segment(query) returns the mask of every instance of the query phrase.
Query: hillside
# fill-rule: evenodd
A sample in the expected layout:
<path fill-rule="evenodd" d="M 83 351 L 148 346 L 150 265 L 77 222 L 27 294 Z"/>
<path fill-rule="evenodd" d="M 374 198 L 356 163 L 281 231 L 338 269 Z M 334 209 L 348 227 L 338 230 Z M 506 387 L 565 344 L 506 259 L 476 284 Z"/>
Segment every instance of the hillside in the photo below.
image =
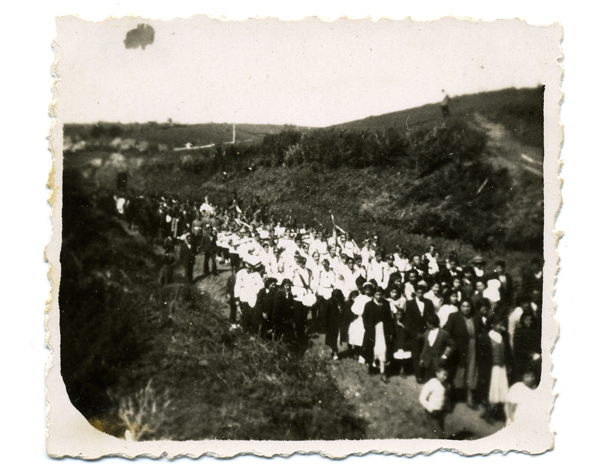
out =
<path fill-rule="evenodd" d="M 350 357 L 333 361 L 323 335 L 312 334 L 306 346 L 293 348 L 279 341 L 230 329 L 225 287 L 230 271 L 229 265 L 219 263 L 219 276 L 202 277 L 201 256 L 196 261 L 193 284 L 184 283 L 183 269 L 177 267 L 173 285 L 163 286 L 157 283 L 162 248 L 148 243 L 135 230 L 130 232 L 116 216 L 110 195 L 101 193 L 90 195 L 78 187 L 76 174 L 68 172 L 64 179 L 66 199 L 63 209 L 63 244 L 61 254 L 62 273 L 60 288 L 61 372 L 71 403 L 95 428 L 119 438 L 128 437 L 138 441 L 168 439 L 181 441 L 211 439 L 234 440 L 312 440 L 414 438 L 437 438 L 435 427 L 418 402 L 420 389 L 415 379 L 395 376 L 386 385 Z M 503 422 L 487 423 L 465 405 L 458 405 L 446 418 L 446 431 L 449 439 L 475 439 L 491 435 L 503 427 Z"/>
<path fill-rule="evenodd" d="M 353 232 L 358 241 L 375 231 L 384 236 L 390 250 L 397 244 L 406 245 L 409 250 L 423 250 L 430 240 L 435 240 L 445 253 L 453 251 L 471 254 L 483 251 L 540 254 L 543 240 L 543 88 L 523 90 L 507 90 L 452 98 L 450 118 L 443 120 L 437 104 L 345 124 L 346 128 L 335 127 L 302 132 L 288 128 L 280 133 L 266 135 L 261 142 L 248 147 L 228 146 L 220 153 L 186 156 L 179 153 L 150 153 L 144 157 L 126 152 L 116 157 L 107 152 L 83 152 L 65 157 L 65 168 L 81 166 L 82 162 L 96 162 L 82 170 L 100 187 L 114 189 L 116 172 L 128 171 L 129 186 L 134 192 L 171 193 L 185 199 L 202 199 L 207 196 L 223 205 L 236 193 L 243 201 L 258 197 L 279 217 L 293 212 L 299 223 L 317 225 L 316 220 L 331 229 L 330 216 L 332 212 L 341 226 Z M 413 113 L 429 120 L 407 132 L 404 128 L 383 128 L 388 123 Z M 357 127 L 378 122 L 382 129 L 361 130 Z"/>
<path fill-rule="evenodd" d="M 227 318 L 220 315 L 224 307 L 217 302 L 219 292 L 223 291 L 228 268 L 222 269 L 220 287 L 208 294 L 186 283 L 181 267 L 175 270 L 175 284 L 163 286 L 158 283 L 162 248 L 148 244 L 136 233 L 129 233 L 116 217 L 111 195 L 95 194 L 90 197 L 80 187 L 73 173 L 67 172 L 63 181 L 65 188 L 60 290 L 61 373 L 72 405 L 97 429 L 117 437 L 124 437 L 127 430 L 134 440 L 172 439 L 180 441 L 210 439 L 262 440 L 359 439 L 364 438 L 365 422 L 337 388 L 327 362 L 322 358 L 295 355 L 279 342 L 255 338 L 239 330 L 231 331 Z"/>
<path fill-rule="evenodd" d="M 525 145 L 543 148 L 543 99 L 544 87 L 528 89 L 517 89 L 513 88 L 467 95 L 452 97 L 449 104 L 450 116 L 468 120 L 474 119 L 476 115 L 480 115 L 504 127 L 511 132 L 513 136 Z M 440 104 L 434 103 L 415 108 L 390 113 L 339 124 L 331 128 L 360 130 L 369 129 L 403 128 L 408 129 L 424 127 L 431 128 L 443 120 Z"/>

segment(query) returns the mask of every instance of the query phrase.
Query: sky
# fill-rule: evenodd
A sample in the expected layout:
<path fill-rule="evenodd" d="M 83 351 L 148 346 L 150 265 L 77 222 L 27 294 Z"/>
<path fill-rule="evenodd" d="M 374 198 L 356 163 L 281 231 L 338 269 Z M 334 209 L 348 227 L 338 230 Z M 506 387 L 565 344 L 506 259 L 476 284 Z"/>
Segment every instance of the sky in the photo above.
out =
<path fill-rule="evenodd" d="M 342 20 L 327 22 L 312 18 L 298 22 L 268 20 L 226 21 L 201 16 L 191 19 L 162 21 L 125 18 L 98 22 L 84 21 L 75 17 L 59 17 L 57 27 L 59 91 L 58 107 L 64 122 L 116 121 L 120 122 L 173 121 L 183 123 L 217 122 L 291 124 L 306 126 L 325 126 L 440 101 L 444 95 L 443 90 L 451 96 L 510 87 L 534 87 L 540 84 L 546 65 L 540 60 L 538 43 L 549 31 L 516 20 L 484 23 L 447 19 L 431 23 L 385 20 Z M 125 48 L 125 34 L 141 23 L 149 24 L 155 31 L 154 42 L 144 48 Z"/>

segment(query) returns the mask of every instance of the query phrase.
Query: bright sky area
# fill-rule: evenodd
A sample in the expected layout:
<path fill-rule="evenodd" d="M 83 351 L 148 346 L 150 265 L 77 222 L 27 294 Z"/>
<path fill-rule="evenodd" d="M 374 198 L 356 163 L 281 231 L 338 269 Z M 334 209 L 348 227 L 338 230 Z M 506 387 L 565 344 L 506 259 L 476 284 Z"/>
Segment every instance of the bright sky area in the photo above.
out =
<path fill-rule="evenodd" d="M 347 20 L 326 23 L 313 18 L 294 23 L 272 20 L 224 21 L 202 17 L 164 21 L 125 18 L 96 23 L 69 17 L 58 18 L 56 43 L 59 49 L 57 110 L 65 122 L 156 122 L 205 123 L 209 122 L 291 124 L 306 126 L 325 126 L 437 102 L 447 93 L 452 96 L 511 87 L 536 87 L 550 64 L 541 64 L 536 44 L 549 33 L 542 27 L 532 27 L 518 21 L 483 23 L 446 19 L 434 22 Z M 144 49 L 126 49 L 123 42 L 128 31 L 140 23 L 149 23 L 155 31 L 155 41 Z"/>

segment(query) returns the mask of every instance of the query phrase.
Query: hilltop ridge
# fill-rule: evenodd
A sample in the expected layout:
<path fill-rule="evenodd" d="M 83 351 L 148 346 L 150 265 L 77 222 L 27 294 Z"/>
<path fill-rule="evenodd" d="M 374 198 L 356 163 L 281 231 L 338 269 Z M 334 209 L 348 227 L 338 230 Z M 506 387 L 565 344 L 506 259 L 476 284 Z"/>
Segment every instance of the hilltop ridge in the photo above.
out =
<path fill-rule="evenodd" d="M 481 115 L 501 124 L 514 133 L 516 137 L 525 144 L 539 147 L 543 147 L 543 141 L 540 137 L 543 126 L 543 102 L 544 86 L 534 88 L 526 88 L 520 89 L 512 88 L 466 95 L 451 97 L 449 104 L 450 116 L 468 120 L 473 118 L 477 115 Z M 367 129 L 380 130 L 391 127 L 409 130 L 421 127 L 431 128 L 443 120 L 440 103 L 431 103 L 422 106 L 398 111 L 337 124 L 330 127 L 340 129 Z"/>

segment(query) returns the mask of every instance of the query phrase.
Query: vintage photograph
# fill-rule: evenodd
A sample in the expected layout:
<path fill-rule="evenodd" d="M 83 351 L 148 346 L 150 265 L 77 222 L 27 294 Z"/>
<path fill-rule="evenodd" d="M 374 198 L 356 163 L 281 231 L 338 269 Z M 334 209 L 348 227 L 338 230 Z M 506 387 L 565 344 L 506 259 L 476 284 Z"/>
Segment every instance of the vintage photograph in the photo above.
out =
<path fill-rule="evenodd" d="M 49 454 L 59 456 L 82 454 L 76 446 L 86 436 L 84 458 L 113 454 L 285 454 L 300 450 L 338 457 L 367 450 L 412 453 L 446 447 L 469 454 L 514 449 L 540 453 L 553 446 L 549 421 L 553 403 L 551 353 L 557 333 L 552 296 L 557 264 L 553 223 L 560 202 L 558 178 L 561 27 L 532 26 L 521 20 L 482 22 L 445 18 L 431 22 L 379 20 L 225 21 L 204 16 L 166 21 L 129 17 L 93 22 L 69 16 L 58 17 L 52 130 L 54 235 L 48 250 L 53 286 L 48 325 L 51 354 L 49 374 Z"/>

